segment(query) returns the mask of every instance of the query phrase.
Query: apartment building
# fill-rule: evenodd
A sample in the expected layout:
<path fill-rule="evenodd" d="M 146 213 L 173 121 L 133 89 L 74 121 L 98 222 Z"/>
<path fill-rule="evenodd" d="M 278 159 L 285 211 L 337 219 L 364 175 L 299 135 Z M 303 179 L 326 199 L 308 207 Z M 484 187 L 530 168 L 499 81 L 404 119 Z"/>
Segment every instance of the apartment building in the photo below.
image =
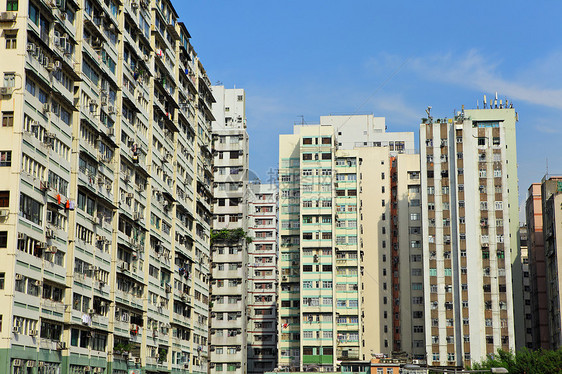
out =
<path fill-rule="evenodd" d="M 528 238 L 527 242 L 528 250 L 529 268 L 531 288 L 531 296 L 532 348 L 537 349 L 550 349 L 548 307 L 547 289 L 543 229 L 542 201 L 541 192 L 541 183 L 532 183 L 528 190 L 526 205 L 526 225 L 528 232 Z"/>
<path fill-rule="evenodd" d="M 210 245 L 212 160 L 210 150 L 213 95 L 207 75 L 190 42 L 190 35 L 169 1 L 28 1 L 0 1 L 1 54 L 0 71 L 2 75 L 0 109 L 3 123 L 0 130 L 2 217 L 0 228 L 4 258 L 0 266 L 0 320 L 3 324 L 0 334 L 0 371 L 14 373 L 129 373 L 133 370 L 154 373 L 163 371 L 206 373 L 209 306 Z"/>
<path fill-rule="evenodd" d="M 214 175 L 213 192 L 214 196 L 213 205 L 212 272 L 211 292 L 212 300 L 210 327 L 211 360 L 210 369 L 211 373 L 226 371 L 247 373 L 247 311 L 248 249 L 248 216 L 247 191 L 249 159 L 245 111 L 245 94 L 243 89 L 226 89 L 222 86 L 213 86 L 212 90 L 217 102 L 212 106 L 215 119 L 212 125 Z"/>
<path fill-rule="evenodd" d="M 250 183 L 248 190 L 248 235 L 253 239 L 248 249 L 247 311 L 248 317 L 247 333 L 248 365 L 248 373 L 263 373 L 275 369 L 277 360 L 277 316 L 276 312 L 277 294 L 277 266 L 278 244 L 277 238 L 278 216 L 278 185 L 272 184 Z"/>
<path fill-rule="evenodd" d="M 560 206 L 562 206 L 562 177 L 545 177 L 542 182 L 541 188 L 544 248 L 546 275 L 546 289 L 548 312 L 548 323 L 549 325 L 548 334 L 550 349 L 559 349 L 562 345 L 562 334 L 561 330 L 562 322 L 560 294 L 560 285 L 561 283 L 559 275 L 561 269 L 558 257 L 558 250 L 562 244 L 560 232 L 560 222 L 562 218 Z"/>
<path fill-rule="evenodd" d="M 516 115 L 514 109 L 496 104 L 494 109 L 464 110 L 452 119 L 423 119 L 420 128 L 420 144 L 422 203 L 423 257 L 425 300 L 426 348 L 428 365 L 464 366 L 481 360 L 500 349 L 515 350 L 516 331 L 524 328 L 521 288 L 522 284 L 519 245 L 518 193 L 515 131 Z M 524 340 L 524 330 L 516 334 Z"/>
<path fill-rule="evenodd" d="M 280 232 L 278 362 L 278 367 L 293 370 L 335 371 L 340 361 L 363 360 L 379 353 L 391 354 L 393 347 L 394 316 L 392 294 L 393 274 L 391 246 L 391 155 L 411 153 L 406 144 L 413 144 L 413 133 L 381 135 L 386 141 L 400 144 L 399 149 L 391 151 L 389 145 L 367 135 L 377 129 L 384 133 L 384 122 L 368 116 L 323 116 L 319 125 L 295 126 L 293 135 L 280 135 Z M 365 142 L 356 143 L 347 141 L 346 134 L 364 134 Z M 413 174 L 417 173 L 419 184 L 419 166 L 414 166 Z"/>
<path fill-rule="evenodd" d="M 530 270 L 529 262 L 528 239 L 528 231 L 526 225 L 521 225 L 519 229 L 522 273 L 523 289 L 523 298 L 525 338 L 524 344 L 526 348 L 533 349 L 533 340 L 532 301 Z"/>
<path fill-rule="evenodd" d="M 424 304 L 422 247 L 421 208 L 421 196 L 420 159 L 419 154 L 397 154 L 390 157 L 390 198 L 391 204 L 390 219 L 390 238 L 392 266 L 393 334 L 393 357 L 405 356 L 421 364 L 425 359 L 425 341 Z"/>

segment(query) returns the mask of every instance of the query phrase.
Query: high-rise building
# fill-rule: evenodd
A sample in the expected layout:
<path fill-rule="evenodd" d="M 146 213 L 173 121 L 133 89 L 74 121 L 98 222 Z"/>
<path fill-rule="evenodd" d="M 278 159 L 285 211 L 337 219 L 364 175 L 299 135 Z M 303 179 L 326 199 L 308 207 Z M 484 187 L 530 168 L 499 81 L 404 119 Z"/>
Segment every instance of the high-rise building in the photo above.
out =
<path fill-rule="evenodd" d="M 384 120 L 370 116 L 321 116 L 321 124 L 295 126 L 293 135 L 280 135 L 279 177 L 280 193 L 279 326 L 278 334 L 279 356 L 278 367 L 295 370 L 316 369 L 323 371 L 334 371 L 341 360 L 365 360 L 378 353 L 392 354 L 395 328 L 392 294 L 394 270 L 400 271 L 392 266 L 391 237 L 399 237 L 391 232 L 391 175 L 406 182 L 409 174 L 407 170 L 411 165 L 413 174 L 419 176 L 419 162 L 412 156 L 413 163 L 405 157 L 403 162 L 397 161 L 404 172 L 391 174 L 391 165 L 399 166 L 389 157 L 413 152 L 413 133 L 385 133 Z M 408 254 L 402 267 L 410 267 Z M 423 324 L 423 314 L 419 314 L 419 324 Z M 409 244 L 409 235 L 403 238 Z M 406 225 L 403 231 L 410 233 Z"/>
<path fill-rule="evenodd" d="M 250 183 L 248 191 L 248 235 L 253 239 L 248 249 L 247 311 L 248 317 L 247 333 L 248 353 L 248 373 L 262 373 L 273 370 L 276 366 L 277 358 L 277 317 L 276 313 L 277 293 L 277 266 L 278 244 L 277 240 L 278 214 L 278 186 L 273 184 Z"/>
<path fill-rule="evenodd" d="M 0 16 L 2 55 L 0 62 L 1 85 L 0 188 L 1 201 L 0 244 L 3 253 L 0 268 L 0 372 L 20 374 L 38 370 L 44 373 L 131 373 L 131 369 L 151 373 L 162 371 L 206 373 L 209 302 L 211 195 L 212 164 L 210 142 L 212 93 L 207 75 L 190 42 L 190 35 L 169 1 L 28 1 L 3 1 Z"/>
<path fill-rule="evenodd" d="M 212 125 L 214 178 L 213 223 L 212 247 L 211 318 L 210 325 L 211 331 L 211 373 L 226 371 L 247 373 L 247 315 L 248 243 L 247 189 L 248 175 L 248 135 L 246 129 L 245 104 L 245 94 L 243 89 L 226 89 L 222 86 L 212 86 L 216 102 L 213 106 L 214 121 Z"/>
<path fill-rule="evenodd" d="M 390 200 L 391 204 L 390 219 L 390 238 L 392 269 L 393 331 L 393 358 L 406 354 L 410 358 L 421 364 L 425 359 L 425 333 L 423 275 L 421 212 L 420 159 L 419 154 L 398 154 L 391 157 L 390 166 Z"/>
<path fill-rule="evenodd" d="M 532 348 L 537 349 L 541 348 L 546 349 L 550 349 L 548 307 L 544 244 L 541 187 L 541 183 L 532 183 L 528 190 L 526 205 L 526 224 L 528 232 L 528 238 L 527 242 L 528 250 L 529 268 L 531 288 L 531 298 L 532 344 Z"/>
<path fill-rule="evenodd" d="M 426 349 L 428 363 L 434 365 L 464 366 L 483 359 L 489 354 L 494 354 L 498 349 L 515 350 L 515 336 L 524 338 L 523 324 L 522 315 L 521 272 L 519 248 L 518 188 L 515 132 L 516 112 L 507 106 L 493 109 L 464 110 L 452 119 L 424 119 L 420 127 L 420 150 L 421 164 L 423 252 L 425 301 Z"/>
<path fill-rule="evenodd" d="M 560 294 L 560 289 L 561 281 L 559 275 L 562 269 L 558 257 L 558 249 L 562 248 L 562 238 L 560 226 L 562 219 L 561 209 L 562 203 L 562 177 L 552 177 L 543 179 L 541 188 L 543 227 L 544 248 L 546 275 L 546 294 L 548 299 L 547 304 L 548 308 L 549 338 L 550 349 L 559 349 L 562 345 L 562 320 Z"/>
<path fill-rule="evenodd" d="M 528 231 L 526 225 L 521 225 L 519 229 L 522 273 L 523 289 L 523 298 L 525 338 L 525 347 L 532 349 L 533 347 L 533 340 L 532 301 L 531 283 L 529 262 L 528 239 Z"/>

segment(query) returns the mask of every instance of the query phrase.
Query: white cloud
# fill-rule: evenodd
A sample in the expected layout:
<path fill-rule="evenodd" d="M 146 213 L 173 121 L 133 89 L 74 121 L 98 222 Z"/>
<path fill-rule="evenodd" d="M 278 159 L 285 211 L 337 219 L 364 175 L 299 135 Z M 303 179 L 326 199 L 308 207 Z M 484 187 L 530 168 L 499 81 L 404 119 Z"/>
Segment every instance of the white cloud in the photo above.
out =
<path fill-rule="evenodd" d="M 554 76 L 559 75 L 559 67 L 551 61 L 538 63 L 525 69 L 525 78 L 521 79 L 502 77 L 499 71 L 500 62 L 494 62 L 487 59 L 476 50 L 471 50 L 465 54 L 460 56 L 449 54 L 436 57 L 420 57 L 412 59 L 409 63 L 408 69 L 412 70 L 423 77 L 430 80 L 463 86 L 491 93 L 498 92 L 502 97 L 507 96 L 511 101 L 518 100 L 534 104 L 558 109 L 562 109 L 562 89 L 546 88 L 551 83 L 545 79 L 545 69 L 551 69 Z M 532 79 L 534 68 L 541 72 L 541 80 Z M 560 60 L 560 54 L 554 54 L 550 56 L 550 60 Z"/>

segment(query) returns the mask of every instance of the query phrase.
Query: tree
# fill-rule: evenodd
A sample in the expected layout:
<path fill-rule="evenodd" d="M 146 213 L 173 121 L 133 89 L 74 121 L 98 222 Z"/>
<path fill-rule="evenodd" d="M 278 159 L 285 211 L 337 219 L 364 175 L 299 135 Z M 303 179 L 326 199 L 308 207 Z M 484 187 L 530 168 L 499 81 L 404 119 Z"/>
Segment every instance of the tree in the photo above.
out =
<path fill-rule="evenodd" d="M 490 355 L 487 359 L 480 363 L 476 363 L 473 369 L 490 369 L 494 367 L 503 367 L 507 369 L 510 374 L 557 374 L 562 373 L 562 348 L 556 351 L 550 350 L 538 350 L 532 351 L 525 348 L 515 353 L 499 350 L 496 355 Z"/>

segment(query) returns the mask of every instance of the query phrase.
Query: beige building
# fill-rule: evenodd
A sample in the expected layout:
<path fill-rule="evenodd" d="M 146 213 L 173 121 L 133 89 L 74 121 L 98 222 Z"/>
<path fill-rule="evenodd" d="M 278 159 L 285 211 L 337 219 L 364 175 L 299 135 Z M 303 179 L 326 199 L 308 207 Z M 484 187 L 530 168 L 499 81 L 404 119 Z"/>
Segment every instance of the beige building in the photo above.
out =
<path fill-rule="evenodd" d="M 500 349 L 515 350 L 516 334 L 524 340 L 522 287 L 519 245 L 519 236 L 517 168 L 515 134 L 516 112 L 500 104 L 500 108 L 462 111 L 453 119 L 424 119 L 420 127 L 423 250 L 425 302 L 426 346 L 428 364 L 440 366 L 464 366 L 481 360 Z"/>
<path fill-rule="evenodd" d="M 408 168 L 419 177 L 419 162 L 407 146 L 413 134 L 384 133 L 384 127 L 371 116 L 322 116 L 320 125 L 295 126 L 293 135 L 280 135 L 280 228 L 279 344 L 279 367 L 294 370 L 316 369 L 322 371 L 335 371 L 341 361 L 365 360 L 379 353 L 392 354 L 396 328 L 393 318 L 393 253 L 391 249 L 391 172 L 392 156 L 397 156 L 400 171 L 395 176 L 405 183 L 409 175 Z M 344 140 L 347 134 L 364 133 L 366 142 L 351 144 Z M 384 145 L 368 135 L 375 130 L 380 130 L 381 138 L 388 142 Z M 409 253 L 399 265 L 397 269 L 410 268 Z M 400 186 L 401 199 L 410 197 L 404 192 L 407 188 Z M 400 240 L 407 248 L 410 234 Z M 423 343 L 423 327 L 418 337 Z M 405 249 L 397 246 L 397 253 Z M 423 325 L 422 313 L 418 321 Z M 391 152 L 390 141 L 394 144 Z"/>
<path fill-rule="evenodd" d="M 189 40 L 190 36 L 169 1 L 37 1 L 0 1 L 1 54 L 0 65 L 1 82 L 0 191 L 2 198 L 0 241 L 4 253 L 0 268 L 0 316 L 3 328 L 0 333 L 0 372 L 16 374 L 34 372 L 51 373 L 131 373 L 132 369 L 150 373 L 162 371 L 206 373 L 209 301 L 211 198 L 211 166 L 210 141 L 212 96 L 209 79 Z"/>

